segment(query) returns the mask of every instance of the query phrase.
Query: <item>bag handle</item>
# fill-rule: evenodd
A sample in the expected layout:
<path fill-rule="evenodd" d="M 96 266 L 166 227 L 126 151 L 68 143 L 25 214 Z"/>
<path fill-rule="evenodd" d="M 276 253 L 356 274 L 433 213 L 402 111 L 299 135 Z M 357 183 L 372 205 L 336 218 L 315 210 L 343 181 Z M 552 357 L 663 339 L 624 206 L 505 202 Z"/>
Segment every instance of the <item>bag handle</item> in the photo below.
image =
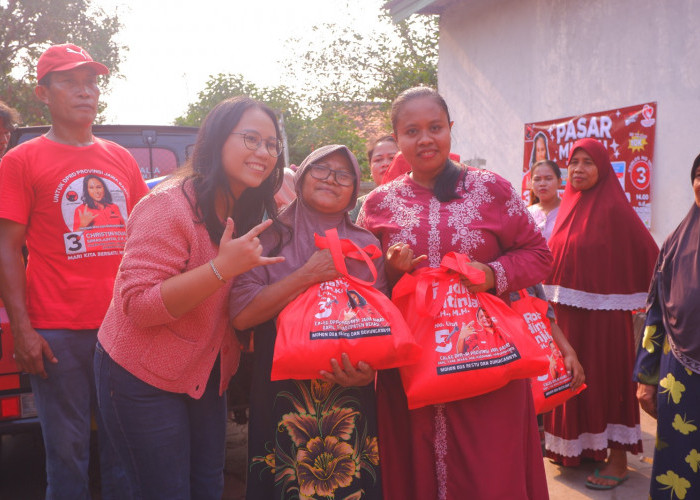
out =
<path fill-rule="evenodd" d="M 470 282 L 474 284 L 481 284 L 485 282 L 485 272 L 468 265 L 470 261 L 467 255 L 454 252 L 450 252 L 445 255 L 441 261 L 441 267 L 451 270 L 460 274 L 469 279 Z"/>
<path fill-rule="evenodd" d="M 392 296 L 397 298 L 408 294 L 415 293 L 417 313 L 433 317 L 438 314 L 444 304 L 449 288 L 448 278 L 455 272 L 469 279 L 472 283 L 479 284 L 485 282 L 485 272 L 468 265 L 470 261 L 466 255 L 454 252 L 450 252 L 443 257 L 439 268 L 429 268 L 425 267 L 417 270 L 410 274 L 405 274 L 394 287 Z M 433 298 L 433 289 L 435 294 Z"/>
<path fill-rule="evenodd" d="M 358 260 L 364 260 L 363 253 L 368 255 L 370 259 L 374 260 L 382 256 L 382 251 L 375 245 L 371 244 L 362 248 L 349 239 L 342 238 L 337 238 L 337 229 L 333 228 L 326 232 L 326 236 L 322 236 L 316 233 L 314 235 L 315 244 L 318 249 L 330 249 L 330 246 L 328 238 L 328 231 L 335 231 L 336 237 L 340 242 L 342 253 L 345 257 L 352 258 Z"/>
<path fill-rule="evenodd" d="M 422 268 L 417 271 L 417 282 L 415 287 L 416 299 L 416 306 L 419 313 L 428 316 L 434 317 L 439 313 L 442 308 L 449 289 L 449 282 L 445 279 L 438 279 L 447 277 L 448 273 L 444 270 L 439 268 L 434 269 L 426 268 Z M 433 290 L 435 290 L 435 297 L 433 297 Z"/>
<path fill-rule="evenodd" d="M 392 289 L 392 301 L 408 295 L 415 294 L 416 311 L 423 316 L 434 316 L 438 314 L 444 302 L 449 286 L 445 278 L 449 278 L 449 272 L 442 268 L 422 268 L 410 273 L 405 273 Z M 433 292 L 434 288 L 436 297 L 433 299 Z"/>
<path fill-rule="evenodd" d="M 329 248 L 336 270 L 352 281 L 360 285 L 371 286 L 376 282 L 377 275 L 377 271 L 372 259 L 381 255 L 381 251 L 374 245 L 368 245 L 366 248 L 375 256 L 371 258 L 367 251 L 358 245 L 354 241 L 347 239 L 339 239 L 336 227 L 325 231 L 325 237 L 322 237 L 317 234 L 314 235 L 316 246 L 321 249 Z M 366 281 L 349 274 L 345 261 L 345 257 L 350 257 L 359 260 L 363 260 L 367 265 L 373 277 L 372 281 Z M 372 248 L 376 249 L 376 253 Z M 376 255 L 377 251 L 380 254 Z"/>
<path fill-rule="evenodd" d="M 549 304 L 547 300 L 542 299 L 536 296 L 529 294 L 525 288 L 518 291 L 521 300 L 525 299 L 528 304 L 534 309 L 541 313 L 545 319 L 549 308 Z"/>

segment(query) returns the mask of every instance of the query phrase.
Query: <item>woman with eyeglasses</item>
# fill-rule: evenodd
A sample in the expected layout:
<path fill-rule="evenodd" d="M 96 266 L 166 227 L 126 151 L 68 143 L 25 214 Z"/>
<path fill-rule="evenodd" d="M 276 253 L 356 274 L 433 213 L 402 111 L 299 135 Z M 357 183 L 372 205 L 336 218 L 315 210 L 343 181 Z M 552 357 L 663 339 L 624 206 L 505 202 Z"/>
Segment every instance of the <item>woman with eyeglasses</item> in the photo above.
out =
<path fill-rule="evenodd" d="M 320 372 L 316 380 L 270 381 L 276 334 L 276 317 L 287 304 L 313 284 L 331 280 L 340 276 L 334 266 L 329 250 L 316 250 L 313 233 L 324 234 L 326 229 L 337 228 L 340 237 L 350 239 L 361 247 L 380 244 L 370 233 L 352 224 L 347 213 L 355 204 L 360 182 L 360 171 L 356 158 L 345 146 L 333 145 L 319 148 L 306 158 L 295 174 L 296 200 L 280 214 L 278 222 L 260 236 L 264 256 L 284 256 L 284 262 L 252 269 L 238 278 L 231 292 L 230 311 L 234 328 L 241 329 L 255 328 L 255 369 L 251 394 L 248 448 L 249 465 L 246 498 L 250 500 L 265 499 L 346 499 L 351 498 L 382 499 L 379 469 L 374 387 L 375 370 L 361 360 L 343 357 L 332 361 L 333 372 Z M 349 273 L 367 281 L 372 279 L 366 264 L 347 258 Z M 378 278 L 375 287 L 386 292 L 382 260 L 376 262 Z M 356 295 L 347 299 L 348 307 L 363 302 Z"/>
<path fill-rule="evenodd" d="M 98 404 L 108 432 L 126 468 L 127 482 L 135 499 L 221 499 L 225 453 L 226 411 L 225 390 L 239 363 L 240 349 L 229 323 L 228 294 L 236 277 L 254 267 L 283 262 L 283 257 L 264 257 L 257 236 L 277 218 L 274 194 L 281 182 L 283 165 L 280 134 L 274 113 L 265 105 L 246 97 L 236 97 L 219 103 L 205 119 L 199 131 L 192 157 L 184 172 L 159 186 L 136 205 L 127 224 L 127 240 L 112 302 L 99 332 L 95 360 Z M 261 223 L 265 211 L 270 218 Z"/>

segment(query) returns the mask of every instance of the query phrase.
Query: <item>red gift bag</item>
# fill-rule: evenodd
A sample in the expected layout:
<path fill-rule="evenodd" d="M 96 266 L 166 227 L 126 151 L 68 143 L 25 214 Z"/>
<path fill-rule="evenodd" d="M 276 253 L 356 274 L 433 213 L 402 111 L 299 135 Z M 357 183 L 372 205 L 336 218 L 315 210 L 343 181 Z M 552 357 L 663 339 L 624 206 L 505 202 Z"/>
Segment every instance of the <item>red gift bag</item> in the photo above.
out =
<path fill-rule="evenodd" d="M 549 360 L 547 372 L 537 377 L 532 378 L 531 383 L 535 409 L 537 414 L 548 412 L 585 389 L 587 385 L 583 384 L 574 391 L 571 391 L 572 375 L 568 374 L 561 351 L 555 343 L 551 333 L 551 326 L 547 316 L 548 302 L 528 294 L 525 289 L 519 292 L 521 298 L 511 304 L 512 309 L 522 315 L 528 326 L 530 333 Z"/>
<path fill-rule="evenodd" d="M 391 368 L 414 362 L 420 356 L 420 350 L 400 312 L 384 294 L 372 287 L 376 280 L 377 272 L 372 260 L 381 256 L 381 251 L 373 245 L 362 248 L 350 240 L 338 238 L 337 229 L 329 229 L 324 237 L 315 234 L 316 246 L 321 249 L 330 248 L 336 269 L 344 276 L 312 286 L 286 306 L 278 316 L 271 380 L 298 379 L 317 379 L 321 370 L 332 371 L 329 359 L 334 358 L 340 362 L 342 353 L 347 353 L 352 363 L 364 361 L 376 370 Z M 345 257 L 364 261 L 370 269 L 374 280 L 367 282 L 348 274 Z"/>
<path fill-rule="evenodd" d="M 468 257 L 452 252 L 443 257 L 440 268 L 423 268 L 411 274 L 404 275 L 394 288 L 392 299 L 404 316 L 418 342 L 423 348 L 420 360 L 415 364 L 399 368 L 410 409 L 472 397 L 487 393 L 502 387 L 512 380 L 540 375 L 547 369 L 548 361 L 530 335 L 524 320 L 497 297 L 487 293 L 472 294 L 461 281 L 464 276 L 474 283 L 484 283 L 484 273 L 468 265 Z"/>

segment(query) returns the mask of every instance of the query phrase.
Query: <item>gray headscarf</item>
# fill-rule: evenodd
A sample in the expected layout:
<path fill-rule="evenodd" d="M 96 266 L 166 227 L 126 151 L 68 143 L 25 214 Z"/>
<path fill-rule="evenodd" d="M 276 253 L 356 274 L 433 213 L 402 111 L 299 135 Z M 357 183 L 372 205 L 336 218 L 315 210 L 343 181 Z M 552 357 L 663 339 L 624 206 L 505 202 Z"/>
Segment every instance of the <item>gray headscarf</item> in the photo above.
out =
<path fill-rule="evenodd" d="M 287 276 L 304 265 L 317 249 L 314 242 L 314 232 L 324 236 L 326 229 L 337 228 L 339 237 L 352 240 L 361 247 L 372 244 L 381 248 L 379 241 L 368 231 L 353 224 L 347 214 L 355 205 L 360 184 L 361 172 L 356 157 L 345 145 L 328 145 L 315 150 L 302 162 L 295 175 L 295 190 L 298 197 L 279 215 L 279 221 L 291 229 L 291 234 L 274 226 L 265 231 L 260 237 L 264 255 L 268 255 L 278 244 L 281 237 L 282 247 L 278 254 L 285 257 L 285 261 L 278 264 L 257 267 L 236 278 L 231 293 L 230 306 L 230 314 L 232 318 L 245 308 L 264 287 L 274 283 Z M 305 203 L 302 196 L 302 188 L 309 166 L 336 152 L 341 152 L 346 155 L 355 173 L 355 185 L 351 199 L 347 207 L 340 211 L 332 214 L 318 212 Z M 351 259 L 346 259 L 348 270 L 352 275 L 364 280 L 372 280 L 371 274 L 365 263 Z M 384 292 L 388 291 L 384 270 L 383 257 L 373 261 L 377 269 L 377 279 L 375 287 Z"/>

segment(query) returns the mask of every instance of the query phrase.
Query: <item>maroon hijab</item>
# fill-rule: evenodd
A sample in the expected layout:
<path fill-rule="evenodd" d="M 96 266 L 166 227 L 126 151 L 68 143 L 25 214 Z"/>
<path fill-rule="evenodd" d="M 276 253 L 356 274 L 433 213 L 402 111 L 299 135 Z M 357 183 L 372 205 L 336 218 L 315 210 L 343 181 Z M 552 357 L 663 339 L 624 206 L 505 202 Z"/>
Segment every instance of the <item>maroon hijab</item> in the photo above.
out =
<path fill-rule="evenodd" d="M 545 283 L 594 294 L 639 294 L 648 290 L 658 252 L 656 243 L 628 201 L 615 174 L 605 147 L 598 140 L 587 138 L 578 141 L 572 146 L 567 165 L 578 149 L 582 149 L 589 154 L 597 166 L 599 179 L 593 187 L 584 191 L 577 191 L 568 181 L 549 244 L 554 258 L 553 273 Z"/>
<path fill-rule="evenodd" d="M 328 145 L 315 150 L 302 162 L 295 174 L 295 183 L 296 199 L 280 214 L 279 219 L 290 230 L 284 229 L 268 228 L 260 237 L 264 255 L 268 255 L 282 243 L 277 255 L 285 256 L 285 261 L 277 264 L 257 267 L 236 278 L 231 292 L 230 315 L 234 318 L 265 286 L 279 281 L 304 265 L 317 249 L 314 243 L 314 232 L 324 236 L 326 229 L 337 228 L 339 237 L 350 239 L 362 247 L 372 244 L 381 248 L 378 239 L 368 231 L 353 224 L 347 214 L 355 205 L 360 184 L 361 174 L 359 165 L 354 155 L 347 147 L 340 145 Z M 327 214 L 316 211 L 305 202 L 302 195 L 302 187 L 310 165 L 337 151 L 344 153 L 348 158 L 355 173 L 355 187 L 348 206 L 336 213 Z M 348 271 L 353 275 L 365 280 L 371 280 L 372 276 L 366 264 L 352 259 L 346 259 Z M 385 293 L 387 286 L 384 274 L 383 258 L 374 260 L 377 271 L 377 280 L 374 286 Z"/>
<path fill-rule="evenodd" d="M 669 336 L 674 353 L 681 362 L 696 373 L 700 373 L 700 208 L 695 202 L 687 215 L 673 233 L 667 238 L 662 247 L 650 293 L 650 299 L 654 299 L 654 294 L 658 292 L 658 300 L 663 313 L 664 326 Z M 694 162 L 691 179 L 694 178 L 696 170 L 700 167 L 700 154 Z"/>

